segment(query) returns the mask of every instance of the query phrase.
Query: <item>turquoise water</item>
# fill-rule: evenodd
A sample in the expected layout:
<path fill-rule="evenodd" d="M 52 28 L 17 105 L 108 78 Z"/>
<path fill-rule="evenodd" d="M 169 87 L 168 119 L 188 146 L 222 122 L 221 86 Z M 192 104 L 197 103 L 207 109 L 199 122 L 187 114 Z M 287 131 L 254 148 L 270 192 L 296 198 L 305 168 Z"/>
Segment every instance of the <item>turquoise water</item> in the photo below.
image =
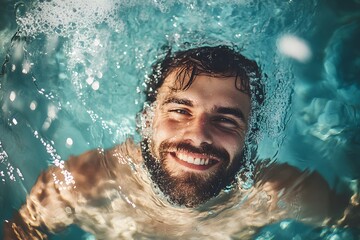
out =
<path fill-rule="evenodd" d="M 319 171 L 328 182 L 338 191 L 356 191 L 357 181 L 360 177 L 360 47 L 360 4 L 358 0 L 338 1 L 313 0 L 267 1 L 244 0 L 232 1 L 106 1 L 33 1 L 22 3 L 1 0 L 0 49 L 1 61 L 5 63 L 0 81 L 0 182 L 0 220 L 11 216 L 13 209 L 19 208 L 40 172 L 49 165 L 96 147 L 110 147 L 135 134 L 135 115 L 142 107 L 143 97 L 140 92 L 151 65 L 161 53 L 161 46 L 168 44 L 180 50 L 185 42 L 193 46 L 227 44 L 234 44 L 243 49 L 244 55 L 257 61 L 267 76 L 265 85 L 267 96 L 260 124 L 261 131 L 258 137 L 258 158 L 289 163 L 301 169 L 307 168 Z M 357 239 L 358 233 L 351 229 L 314 229 L 309 226 L 287 220 L 274 225 L 266 226 L 257 239 L 353 239 Z M 86 239 L 88 235 L 73 227 L 53 239 Z"/>

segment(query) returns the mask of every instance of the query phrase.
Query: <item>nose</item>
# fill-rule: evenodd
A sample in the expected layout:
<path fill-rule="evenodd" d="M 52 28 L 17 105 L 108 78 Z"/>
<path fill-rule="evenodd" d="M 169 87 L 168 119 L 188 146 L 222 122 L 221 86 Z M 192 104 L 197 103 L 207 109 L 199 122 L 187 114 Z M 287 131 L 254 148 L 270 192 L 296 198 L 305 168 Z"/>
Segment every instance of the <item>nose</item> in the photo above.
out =
<path fill-rule="evenodd" d="M 205 143 L 209 144 L 213 144 L 213 139 L 211 131 L 211 127 L 206 115 L 204 114 L 203 114 L 199 116 L 188 122 L 186 128 L 184 132 L 184 140 L 192 142 L 193 145 L 194 143 L 194 146 L 200 146 Z"/>

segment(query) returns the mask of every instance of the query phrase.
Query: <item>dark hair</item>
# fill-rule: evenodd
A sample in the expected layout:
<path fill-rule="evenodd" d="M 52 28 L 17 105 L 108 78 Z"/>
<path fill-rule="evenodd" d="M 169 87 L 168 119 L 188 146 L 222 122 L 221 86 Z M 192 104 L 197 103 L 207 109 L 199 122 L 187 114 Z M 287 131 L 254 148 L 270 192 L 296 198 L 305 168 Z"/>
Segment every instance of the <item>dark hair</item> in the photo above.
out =
<path fill-rule="evenodd" d="M 222 77 L 235 77 L 234 85 L 240 91 L 244 92 L 254 97 L 253 99 L 259 104 L 261 104 L 264 98 L 263 93 L 263 87 L 261 83 L 261 71 L 256 62 L 248 59 L 228 46 L 221 45 L 213 47 L 206 46 L 172 53 L 171 48 L 167 48 L 167 52 L 165 57 L 159 60 L 153 65 L 153 69 L 146 82 L 146 87 L 145 92 L 146 98 L 146 102 L 151 103 L 155 101 L 157 96 L 157 91 L 162 85 L 167 76 L 176 70 L 177 71 L 176 82 L 179 87 L 177 90 L 185 90 L 189 88 L 198 74 L 199 75 L 206 75 Z"/>

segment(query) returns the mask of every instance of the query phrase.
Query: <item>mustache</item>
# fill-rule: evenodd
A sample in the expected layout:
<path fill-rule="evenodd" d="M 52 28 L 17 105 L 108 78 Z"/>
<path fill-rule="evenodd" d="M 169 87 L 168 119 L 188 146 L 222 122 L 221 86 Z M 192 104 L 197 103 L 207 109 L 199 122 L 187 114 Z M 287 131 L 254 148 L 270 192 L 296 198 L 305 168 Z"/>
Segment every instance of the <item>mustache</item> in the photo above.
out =
<path fill-rule="evenodd" d="M 204 143 L 197 147 L 187 142 L 171 142 L 165 141 L 160 144 L 159 149 L 160 157 L 163 158 L 163 156 L 167 153 L 171 151 L 184 151 L 192 153 L 202 154 L 219 159 L 219 160 L 228 162 L 230 159 L 229 153 L 224 149 L 219 147 L 214 146 L 210 144 Z"/>

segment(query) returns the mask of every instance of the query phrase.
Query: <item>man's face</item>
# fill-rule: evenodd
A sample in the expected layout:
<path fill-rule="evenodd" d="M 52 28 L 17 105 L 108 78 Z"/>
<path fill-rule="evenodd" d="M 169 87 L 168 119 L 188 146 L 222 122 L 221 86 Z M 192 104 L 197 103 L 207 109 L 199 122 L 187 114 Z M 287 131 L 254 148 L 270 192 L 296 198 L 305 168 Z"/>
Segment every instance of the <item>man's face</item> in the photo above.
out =
<path fill-rule="evenodd" d="M 172 73 L 165 80 L 158 92 L 152 125 L 152 136 L 148 141 L 149 155 L 146 161 L 154 180 L 162 191 L 175 203 L 192 207 L 202 203 L 219 193 L 222 188 L 229 184 L 240 167 L 242 159 L 242 154 L 250 110 L 250 99 L 248 95 L 238 90 L 235 86 L 235 77 L 217 77 L 203 75 L 197 76 L 190 88 L 183 90 L 174 90 L 179 88 L 175 83 L 176 73 Z"/>

